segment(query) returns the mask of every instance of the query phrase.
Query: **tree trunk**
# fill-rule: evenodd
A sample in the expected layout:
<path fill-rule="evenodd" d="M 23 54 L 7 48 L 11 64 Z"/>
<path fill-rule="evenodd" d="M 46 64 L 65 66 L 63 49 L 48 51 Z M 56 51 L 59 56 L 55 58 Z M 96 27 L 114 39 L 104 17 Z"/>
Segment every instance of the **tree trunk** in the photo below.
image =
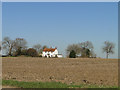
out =
<path fill-rule="evenodd" d="M 11 49 L 10 47 L 9 52 L 9 56 L 11 56 L 12 47 Z"/>
<path fill-rule="evenodd" d="M 108 54 L 107 52 L 106 58 L 108 59 L 109 52 Z"/>

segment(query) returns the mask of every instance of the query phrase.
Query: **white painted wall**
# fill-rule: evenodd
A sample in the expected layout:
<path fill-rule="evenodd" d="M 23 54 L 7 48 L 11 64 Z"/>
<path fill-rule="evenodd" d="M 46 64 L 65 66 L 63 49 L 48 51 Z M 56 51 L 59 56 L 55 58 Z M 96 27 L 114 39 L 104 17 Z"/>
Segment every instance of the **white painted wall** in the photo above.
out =
<path fill-rule="evenodd" d="M 57 56 L 58 58 L 62 58 L 63 56 L 58 54 Z"/>
<path fill-rule="evenodd" d="M 54 56 L 58 55 L 58 50 L 57 49 L 53 52 L 49 51 L 51 52 L 46 51 L 48 52 L 43 51 L 42 53 L 42 57 L 46 57 L 44 56 L 50 57 L 48 56 L 53 57 L 56 57 Z M 50 55 L 48 55 L 48 54 L 49 54 Z"/>

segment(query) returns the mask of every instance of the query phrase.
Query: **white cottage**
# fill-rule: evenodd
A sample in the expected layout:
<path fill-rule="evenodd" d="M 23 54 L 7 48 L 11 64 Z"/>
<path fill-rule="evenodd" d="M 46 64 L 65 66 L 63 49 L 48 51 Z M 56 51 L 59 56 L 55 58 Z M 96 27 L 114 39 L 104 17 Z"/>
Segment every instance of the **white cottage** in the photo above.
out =
<path fill-rule="evenodd" d="M 58 53 L 58 52 L 57 48 L 45 48 L 42 53 L 42 57 L 60 57 Z M 62 55 L 61 56 L 62 58 Z"/>

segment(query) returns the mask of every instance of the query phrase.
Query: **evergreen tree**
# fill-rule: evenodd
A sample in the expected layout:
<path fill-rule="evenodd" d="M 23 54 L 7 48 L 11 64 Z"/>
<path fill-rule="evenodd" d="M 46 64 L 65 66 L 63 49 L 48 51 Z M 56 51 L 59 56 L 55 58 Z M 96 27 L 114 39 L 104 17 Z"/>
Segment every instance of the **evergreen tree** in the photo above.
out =
<path fill-rule="evenodd" d="M 76 52 L 73 50 L 72 50 L 69 55 L 69 58 L 76 58 Z"/>

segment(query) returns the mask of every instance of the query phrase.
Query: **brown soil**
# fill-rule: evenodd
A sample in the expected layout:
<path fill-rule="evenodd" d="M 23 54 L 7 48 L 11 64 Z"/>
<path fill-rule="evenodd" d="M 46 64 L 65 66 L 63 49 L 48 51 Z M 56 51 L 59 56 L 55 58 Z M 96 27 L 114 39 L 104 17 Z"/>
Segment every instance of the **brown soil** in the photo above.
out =
<path fill-rule="evenodd" d="M 41 58 L 23 57 L 5 57 L 3 58 L 2 59 L 2 78 L 6 80 L 10 80 L 27 81 L 38 81 L 42 82 L 51 81 L 61 82 L 69 84 L 74 84 L 78 85 L 83 84 L 89 84 L 102 85 L 113 86 L 117 86 L 118 84 L 118 60 L 116 59 L 98 59 L 78 58 L 74 59 L 64 58 Z"/>

